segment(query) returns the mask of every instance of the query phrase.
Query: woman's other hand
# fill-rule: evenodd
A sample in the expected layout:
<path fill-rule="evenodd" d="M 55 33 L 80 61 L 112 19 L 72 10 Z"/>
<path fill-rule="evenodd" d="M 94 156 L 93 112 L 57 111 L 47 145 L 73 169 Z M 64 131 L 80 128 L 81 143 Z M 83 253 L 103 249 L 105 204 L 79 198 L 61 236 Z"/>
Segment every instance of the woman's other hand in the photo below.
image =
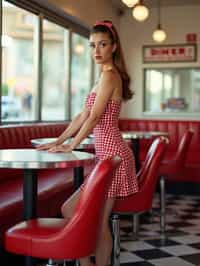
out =
<path fill-rule="evenodd" d="M 48 150 L 54 147 L 56 147 L 56 142 L 51 142 L 49 143 L 38 145 L 36 147 L 37 150 Z"/>
<path fill-rule="evenodd" d="M 48 152 L 56 153 L 57 152 L 67 152 L 65 153 L 70 152 L 74 149 L 73 148 L 70 144 L 60 144 L 62 145 L 58 145 L 53 147 L 48 150 Z"/>

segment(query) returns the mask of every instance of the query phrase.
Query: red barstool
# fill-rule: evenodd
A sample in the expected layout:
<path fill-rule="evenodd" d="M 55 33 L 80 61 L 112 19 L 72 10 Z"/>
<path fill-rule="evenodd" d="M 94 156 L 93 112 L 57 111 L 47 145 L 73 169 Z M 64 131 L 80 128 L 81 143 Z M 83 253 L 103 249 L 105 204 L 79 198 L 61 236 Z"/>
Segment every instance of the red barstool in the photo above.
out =
<path fill-rule="evenodd" d="M 119 216 L 122 215 L 130 215 L 140 214 L 149 211 L 152 207 L 152 202 L 156 185 L 158 178 L 157 171 L 165 151 L 168 140 L 163 137 L 159 137 L 154 140 L 149 150 L 144 163 L 141 169 L 137 175 L 139 182 L 139 191 L 132 195 L 122 199 L 117 199 L 114 206 L 112 215 L 111 220 L 112 218 L 113 240 L 113 244 L 112 265 L 115 266 L 120 266 L 120 239 Z"/>
<path fill-rule="evenodd" d="M 74 213 L 70 220 L 53 218 L 39 218 L 21 222 L 9 229 L 5 235 L 5 247 L 7 251 L 17 254 L 34 257 L 48 259 L 48 265 L 57 265 L 53 260 L 76 259 L 88 256 L 92 254 L 96 247 L 96 243 L 104 205 L 106 192 L 108 186 L 111 179 L 110 177 L 120 162 L 120 157 L 113 157 L 100 162 L 96 166 L 87 180 L 84 189 L 81 193 L 81 197 Z"/>
<path fill-rule="evenodd" d="M 159 168 L 160 184 L 160 223 L 161 233 L 165 236 L 166 220 L 166 210 L 165 189 L 165 182 L 171 182 L 180 181 L 182 171 L 184 171 L 187 153 L 194 133 L 192 130 L 187 130 L 189 131 L 186 131 L 181 139 L 180 143 L 179 143 L 177 151 L 174 157 L 170 160 L 163 160 Z"/>

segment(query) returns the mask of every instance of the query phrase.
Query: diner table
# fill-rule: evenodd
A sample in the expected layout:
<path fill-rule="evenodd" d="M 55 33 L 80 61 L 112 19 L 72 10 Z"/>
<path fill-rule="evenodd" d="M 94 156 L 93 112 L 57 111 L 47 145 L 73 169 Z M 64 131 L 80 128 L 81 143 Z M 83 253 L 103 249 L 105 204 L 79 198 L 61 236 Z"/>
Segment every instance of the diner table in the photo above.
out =
<path fill-rule="evenodd" d="M 156 131 L 121 131 L 122 136 L 124 140 L 129 141 L 131 141 L 131 146 L 135 159 L 136 168 L 136 172 L 138 172 L 140 168 L 139 154 L 140 148 L 140 140 L 143 139 L 152 139 L 156 137 L 163 136 L 167 137 L 168 136 L 168 132 Z M 87 139 L 91 139 L 92 140 L 94 139 L 94 135 L 92 134 L 90 134 Z"/>
<path fill-rule="evenodd" d="M 32 219 L 37 217 L 37 169 L 47 169 L 66 168 L 70 167 L 75 169 L 86 166 L 96 159 L 95 158 L 94 154 L 83 152 L 78 151 L 74 151 L 67 153 L 50 153 L 46 151 L 39 151 L 35 149 L 0 149 L 0 168 L 23 169 L 24 174 L 23 183 L 23 216 L 24 220 Z M 26 257 L 25 261 L 25 265 L 28 266 L 35 265 L 31 257 Z M 74 177 L 74 183 L 79 186 L 79 180 L 84 178 L 76 175 L 76 171 Z M 78 181 L 75 180 L 78 178 Z"/>
<path fill-rule="evenodd" d="M 133 151 L 135 159 L 136 171 L 137 173 L 140 169 L 140 162 L 139 158 L 140 144 L 140 140 L 143 139 L 152 139 L 156 137 L 163 136 L 167 137 L 168 135 L 168 133 L 167 132 L 157 131 L 121 131 L 123 139 L 128 140 L 126 141 L 130 140 L 131 142 L 132 151 Z"/>
<path fill-rule="evenodd" d="M 84 180 L 84 167 L 82 166 L 78 167 L 75 167 L 74 170 L 74 190 L 76 190 Z M 78 151 L 90 150 L 94 149 L 94 143 L 93 139 L 89 138 L 86 138 L 74 149 Z M 49 138 L 43 138 L 31 139 L 31 144 L 35 147 L 39 145 L 50 143 L 55 141 L 58 138 L 54 138 L 53 137 Z M 63 144 L 69 144 L 73 139 L 74 138 L 70 138 L 66 140 Z"/>
<path fill-rule="evenodd" d="M 94 143 L 93 139 L 89 138 L 85 138 L 76 148 L 76 150 L 93 149 L 94 147 Z M 35 139 L 31 139 L 31 142 L 34 147 L 37 147 L 35 146 L 40 145 L 50 143 L 56 141 L 57 138 L 39 138 Z M 62 144 L 69 144 L 73 139 L 74 138 L 70 138 L 63 142 L 65 143 Z"/>

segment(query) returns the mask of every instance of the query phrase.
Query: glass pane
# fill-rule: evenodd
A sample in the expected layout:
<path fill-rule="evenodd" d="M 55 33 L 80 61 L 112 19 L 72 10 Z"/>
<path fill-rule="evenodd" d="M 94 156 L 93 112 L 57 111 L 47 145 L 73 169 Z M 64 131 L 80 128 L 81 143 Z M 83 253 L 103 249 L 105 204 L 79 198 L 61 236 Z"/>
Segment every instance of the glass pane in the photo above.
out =
<path fill-rule="evenodd" d="M 158 112 L 200 112 L 200 69 L 197 68 L 193 69 L 183 69 L 149 69 L 145 70 L 145 111 Z"/>
<path fill-rule="evenodd" d="M 72 75 L 71 80 L 71 109 L 72 117 L 73 117 L 79 113 L 82 109 L 85 101 L 84 100 L 86 96 L 90 90 L 90 80 L 91 66 L 91 62 L 90 51 L 88 43 L 88 39 L 85 38 L 79 35 L 74 33 L 72 36 L 72 67 L 71 71 Z"/>
<path fill-rule="evenodd" d="M 191 80 L 192 86 L 191 84 L 192 91 L 191 106 L 190 104 L 192 111 L 196 112 L 200 112 L 200 69 L 193 69 L 195 70 L 191 70 Z"/>
<path fill-rule="evenodd" d="M 68 110 L 66 101 L 67 97 L 66 93 L 66 86 L 67 74 L 66 70 L 67 54 L 65 42 L 68 36 L 68 31 L 60 26 L 46 20 L 44 20 L 44 24 L 43 43 L 43 77 L 42 100 L 42 120 L 50 121 L 55 120 L 61 120 L 68 119 L 68 114 L 66 114 L 66 110 Z"/>
<path fill-rule="evenodd" d="M 35 90 L 34 67 L 34 41 L 33 37 L 34 33 L 34 28 L 36 24 L 36 16 L 3 0 L 3 21 L 2 44 L 2 120 L 4 121 L 35 120 Z"/>
<path fill-rule="evenodd" d="M 147 83 L 148 87 L 146 101 L 147 99 L 146 103 L 149 109 L 150 107 L 152 111 L 157 111 L 161 108 L 160 107 L 158 103 L 160 102 L 162 96 L 161 92 L 162 86 L 162 76 L 160 72 L 155 70 L 156 71 L 150 71 L 152 72 L 148 73 L 148 81 Z"/>

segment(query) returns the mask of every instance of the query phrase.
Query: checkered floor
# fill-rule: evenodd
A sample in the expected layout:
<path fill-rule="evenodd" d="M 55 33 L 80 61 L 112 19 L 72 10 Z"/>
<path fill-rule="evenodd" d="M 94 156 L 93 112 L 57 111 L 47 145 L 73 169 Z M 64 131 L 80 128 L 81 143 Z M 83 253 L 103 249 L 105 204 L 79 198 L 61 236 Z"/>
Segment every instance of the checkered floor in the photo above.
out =
<path fill-rule="evenodd" d="M 167 229 L 166 231 L 167 237 L 165 238 L 160 237 L 159 217 L 154 216 L 151 220 L 145 216 L 142 220 L 140 227 L 138 240 L 133 241 L 121 240 L 121 266 L 195 266 L 200 266 L 200 196 L 169 196 L 167 198 Z M 131 223 L 126 220 L 121 222 L 121 237 L 123 238 L 131 234 Z M 156 197 L 152 206 L 156 209 L 158 208 L 159 204 L 158 198 Z"/>

